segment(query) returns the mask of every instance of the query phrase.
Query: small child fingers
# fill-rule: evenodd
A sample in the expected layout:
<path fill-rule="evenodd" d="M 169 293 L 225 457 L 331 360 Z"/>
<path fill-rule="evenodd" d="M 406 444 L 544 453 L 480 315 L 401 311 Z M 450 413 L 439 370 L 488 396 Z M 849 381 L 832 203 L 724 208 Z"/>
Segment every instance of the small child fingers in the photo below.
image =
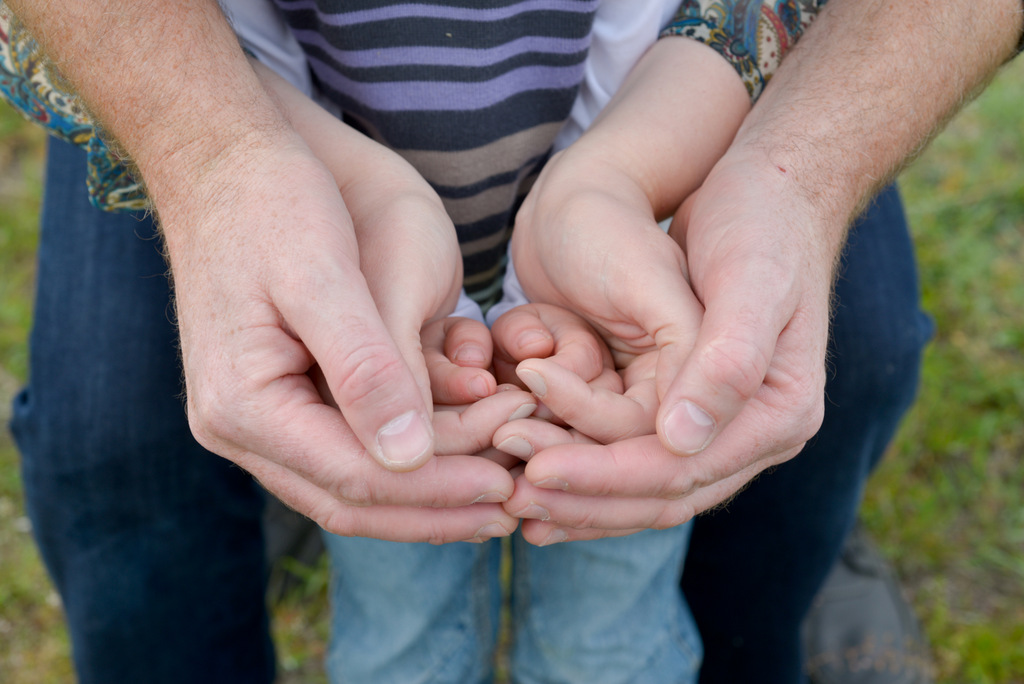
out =
<path fill-rule="evenodd" d="M 499 317 L 492 328 L 492 333 L 495 343 L 495 366 L 497 374 L 505 381 L 514 381 L 509 375 L 509 366 L 523 360 L 533 358 L 549 358 L 588 381 L 598 377 L 604 369 L 613 367 L 611 354 L 595 330 L 581 317 L 565 309 L 552 305 L 534 303 L 517 307 Z"/>
<path fill-rule="evenodd" d="M 542 307 L 542 317 L 555 340 L 554 352 L 547 358 L 588 382 L 598 378 L 604 371 L 615 368 L 610 350 L 595 330 L 582 318 L 564 309 L 549 305 L 537 305 Z"/>
<path fill-rule="evenodd" d="M 441 408 L 434 412 L 434 426 L 436 442 L 435 453 L 442 455 L 476 454 L 491 447 L 495 432 L 502 426 L 511 421 L 517 421 L 530 415 L 536 407 L 536 399 L 528 393 L 517 390 L 499 392 L 469 405 L 449 409 Z"/>
<path fill-rule="evenodd" d="M 521 379 L 552 413 L 570 426 L 601 443 L 611 443 L 630 436 L 653 433 L 657 406 L 657 401 L 653 391 L 653 382 L 636 384 L 634 391 L 623 395 L 621 382 L 609 387 L 603 375 L 602 382 L 588 384 L 578 376 L 549 359 L 536 359 L 522 362 L 517 370 Z"/>
<path fill-rule="evenodd" d="M 476 455 L 487 459 L 510 471 L 518 468 L 517 472 L 521 471 L 526 468 L 522 460 L 517 457 L 492 447 L 483 450 Z"/>
<path fill-rule="evenodd" d="M 547 325 L 541 318 L 538 305 L 530 304 L 514 308 L 500 316 L 492 325 L 491 332 L 495 347 L 494 353 L 495 361 L 513 365 L 526 358 L 542 358 L 551 355 L 555 348 L 555 339 Z"/>
<path fill-rule="evenodd" d="M 508 423 L 498 428 L 493 437 L 493 443 L 497 449 L 526 461 L 535 454 L 549 447 L 567 444 L 593 444 L 594 440 L 574 430 L 567 429 L 543 420 L 529 418 Z"/>
<path fill-rule="evenodd" d="M 491 333 L 487 326 L 481 322 L 466 318 L 448 317 L 445 321 L 444 354 L 451 362 L 461 367 L 487 369 L 491 366 L 493 351 L 493 345 Z"/>
<path fill-rule="evenodd" d="M 470 319 L 456 318 L 447 318 L 427 324 L 420 333 L 424 359 L 435 404 L 459 405 L 472 402 L 495 393 L 497 383 L 493 376 L 485 369 L 489 366 L 492 347 L 489 332 L 483 324 Z"/>

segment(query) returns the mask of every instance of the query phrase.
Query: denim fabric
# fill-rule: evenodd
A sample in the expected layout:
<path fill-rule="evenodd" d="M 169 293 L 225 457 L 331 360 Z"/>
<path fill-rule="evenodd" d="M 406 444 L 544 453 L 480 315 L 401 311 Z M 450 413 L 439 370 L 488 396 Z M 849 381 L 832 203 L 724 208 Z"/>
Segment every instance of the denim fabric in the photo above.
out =
<path fill-rule="evenodd" d="M 622 538 L 563 544 L 542 548 L 527 544 L 517 533 L 512 539 L 511 677 L 518 684 L 682 684 L 695 681 L 700 659 L 700 640 L 679 588 L 679 574 L 691 527 L 686 525 L 668 531 L 649 531 Z M 332 566 L 333 626 L 327 669 L 334 684 L 480 684 L 491 681 L 494 649 L 501 615 L 500 542 L 446 545 L 406 544 L 324 535 Z"/>
<path fill-rule="evenodd" d="M 799 631 L 801 623 L 854 522 L 867 476 L 878 462 L 916 392 L 922 350 L 932 333 L 932 321 L 920 311 L 916 268 L 905 219 L 897 191 L 892 187 L 886 189 L 852 230 L 836 289 L 837 303 L 830 341 L 824 424 L 798 457 L 763 476 L 722 510 L 698 518 L 686 563 L 683 586 L 704 640 L 706 656 L 701 675 L 702 684 L 733 684 L 737 682 L 793 683 L 806 681 Z"/>
<path fill-rule="evenodd" d="M 51 142 L 42 223 L 35 319 L 31 338 L 30 383 L 15 400 L 12 428 L 20 449 L 28 511 L 43 558 L 65 605 L 77 673 L 82 684 L 193 683 L 272 682 L 274 666 L 264 599 L 265 577 L 260 519 L 264 499 L 249 475 L 199 447 L 190 435 L 181 398 L 181 377 L 164 263 L 152 221 L 139 215 L 106 214 L 91 207 L 85 190 L 86 154 L 64 142 Z"/>
<path fill-rule="evenodd" d="M 680 569 L 693 529 L 691 523 L 668 530 L 649 530 L 625 537 L 560 544 L 539 548 L 526 543 L 519 534 L 513 537 L 513 617 L 514 648 L 510 670 L 515 684 L 587 683 L 680 684 L 695 682 L 703 651 L 693 618 L 679 588 Z"/>

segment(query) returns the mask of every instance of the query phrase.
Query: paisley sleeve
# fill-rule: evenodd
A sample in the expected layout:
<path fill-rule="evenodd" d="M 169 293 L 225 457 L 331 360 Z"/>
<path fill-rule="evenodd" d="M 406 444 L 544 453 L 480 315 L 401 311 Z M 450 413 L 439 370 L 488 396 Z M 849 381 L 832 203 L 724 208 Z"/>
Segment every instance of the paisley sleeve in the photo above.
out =
<path fill-rule="evenodd" d="M 92 205 L 110 211 L 131 211 L 147 209 L 149 204 L 142 185 L 133 178 L 129 169 L 103 141 L 89 114 L 46 57 L 38 43 L 10 11 L 0 0 L 0 96 L 24 116 L 44 128 L 49 134 L 86 149 L 88 161 L 87 189 Z"/>
<path fill-rule="evenodd" d="M 717 51 L 736 69 L 747 89 L 752 101 L 756 101 L 786 53 L 808 27 L 827 0 L 683 0 L 673 22 L 662 31 L 662 36 L 683 36 L 703 42 Z"/>

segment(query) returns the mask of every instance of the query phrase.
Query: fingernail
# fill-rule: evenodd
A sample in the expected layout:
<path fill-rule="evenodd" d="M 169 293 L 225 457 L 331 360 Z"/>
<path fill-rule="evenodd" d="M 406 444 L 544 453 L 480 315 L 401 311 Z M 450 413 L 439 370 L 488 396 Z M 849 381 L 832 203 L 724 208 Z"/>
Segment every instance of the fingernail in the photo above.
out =
<path fill-rule="evenodd" d="M 511 455 L 522 459 L 526 459 L 532 456 L 534 452 L 532 445 L 526 440 L 518 436 L 513 436 L 504 440 L 496 446 L 498 450 Z"/>
<path fill-rule="evenodd" d="M 410 411 L 394 419 L 381 428 L 377 434 L 378 455 L 385 465 L 404 465 L 415 462 L 432 450 L 433 442 L 428 424 L 420 414 L 415 411 Z"/>
<path fill-rule="evenodd" d="M 480 374 L 469 381 L 469 388 L 477 398 L 485 398 L 491 394 L 491 390 L 490 385 L 485 377 Z"/>
<path fill-rule="evenodd" d="M 564 530 L 557 528 L 551 531 L 539 546 L 546 546 L 559 543 L 564 542 L 569 538 L 567 534 Z"/>
<path fill-rule="evenodd" d="M 482 349 L 476 345 L 470 344 L 463 345 L 455 352 L 453 360 L 457 363 L 463 363 L 475 365 L 484 364 L 487 360 L 486 355 Z"/>
<path fill-rule="evenodd" d="M 547 344 L 552 340 L 550 336 L 536 329 L 528 329 L 517 337 L 515 341 L 516 346 L 521 349 L 543 343 Z"/>
<path fill-rule="evenodd" d="M 517 369 L 517 375 L 537 397 L 542 398 L 546 395 L 547 391 L 546 383 L 540 374 L 535 371 L 528 369 Z"/>
<path fill-rule="evenodd" d="M 523 518 L 537 519 L 545 521 L 550 519 L 550 514 L 548 510 L 535 503 L 532 502 L 521 510 L 512 514 L 514 517 Z"/>
<path fill-rule="evenodd" d="M 509 532 L 499 523 L 496 522 L 485 525 L 478 530 L 474 536 L 474 539 L 484 540 L 488 539 L 508 536 Z"/>
<path fill-rule="evenodd" d="M 491 491 L 493 492 L 488 492 L 479 496 L 473 503 L 501 503 L 508 500 L 508 496 L 499 491 Z"/>
<path fill-rule="evenodd" d="M 690 454 L 697 453 L 706 447 L 711 438 L 715 425 L 713 418 L 699 407 L 691 402 L 684 400 L 671 409 L 665 417 L 663 425 L 665 438 L 672 450 L 679 453 Z"/>
<path fill-rule="evenodd" d="M 509 422 L 525 418 L 531 415 L 537 408 L 537 403 L 527 403 L 518 408 L 509 416 L 508 421 Z"/>
<path fill-rule="evenodd" d="M 546 489 L 556 489 L 564 491 L 568 491 L 568 483 L 558 478 L 550 477 L 534 484 L 539 488 Z"/>

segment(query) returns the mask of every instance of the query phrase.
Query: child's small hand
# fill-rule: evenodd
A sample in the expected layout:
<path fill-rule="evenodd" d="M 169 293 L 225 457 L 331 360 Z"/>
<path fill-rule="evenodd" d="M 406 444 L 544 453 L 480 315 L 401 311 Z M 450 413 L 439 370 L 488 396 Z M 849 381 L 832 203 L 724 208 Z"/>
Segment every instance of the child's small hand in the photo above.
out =
<path fill-rule="evenodd" d="M 521 363 L 529 359 L 546 359 L 579 381 L 595 388 L 622 392 L 621 380 L 615 371 L 611 354 L 596 332 L 581 318 L 558 306 L 543 304 L 526 304 L 512 309 L 500 316 L 493 324 L 491 332 L 495 344 L 494 355 L 495 374 L 498 381 L 528 387 L 529 383 L 516 371 Z M 551 418 L 558 414 L 541 410 L 538 417 Z"/>
<path fill-rule="evenodd" d="M 420 331 L 424 359 L 427 368 L 434 404 L 455 405 L 467 404 L 495 394 L 497 383 L 489 370 L 491 365 L 493 349 L 491 334 L 486 325 L 470 318 L 452 316 L 430 322 Z"/>
<path fill-rule="evenodd" d="M 634 436 L 652 433 L 658 404 L 654 381 L 657 352 L 634 356 L 620 374 L 613 367 L 610 353 L 594 330 L 575 314 L 555 306 L 532 304 L 512 309 L 495 322 L 492 331 L 496 344 L 495 365 L 499 368 L 503 359 L 510 368 L 516 360 L 516 378 L 544 403 L 544 411 L 538 410 L 536 416 L 554 419 L 549 421 L 520 421 L 500 428 L 495 436 L 495 445 L 523 459 L 545 446 L 582 441 L 607 443 Z M 560 428 L 555 422 L 566 424 L 571 430 Z"/>
<path fill-rule="evenodd" d="M 595 441 L 606 444 L 637 436 L 654 433 L 656 416 L 659 405 L 654 379 L 657 351 L 639 356 L 628 368 L 622 370 L 618 387 L 604 386 L 595 382 L 588 383 L 550 359 L 529 359 L 518 365 L 517 374 L 546 408 L 566 424 Z"/>
<path fill-rule="evenodd" d="M 492 448 L 493 434 L 504 424 L 527 417 L 536 409 L 537 403 L 532 395 L 513 386 L 498 386 L 492 374 L 487 369 L 491 366 L 492 348 L 490 332 L 483 323 L 471 318 L 451 317 L 429 323 L 422 329 L 421 338 L 434 404 L 433 422 L 436 439 L 435 453 L 439 455 L 483 455 L 510 470 L 520 463 L 517 459 Z"/>

